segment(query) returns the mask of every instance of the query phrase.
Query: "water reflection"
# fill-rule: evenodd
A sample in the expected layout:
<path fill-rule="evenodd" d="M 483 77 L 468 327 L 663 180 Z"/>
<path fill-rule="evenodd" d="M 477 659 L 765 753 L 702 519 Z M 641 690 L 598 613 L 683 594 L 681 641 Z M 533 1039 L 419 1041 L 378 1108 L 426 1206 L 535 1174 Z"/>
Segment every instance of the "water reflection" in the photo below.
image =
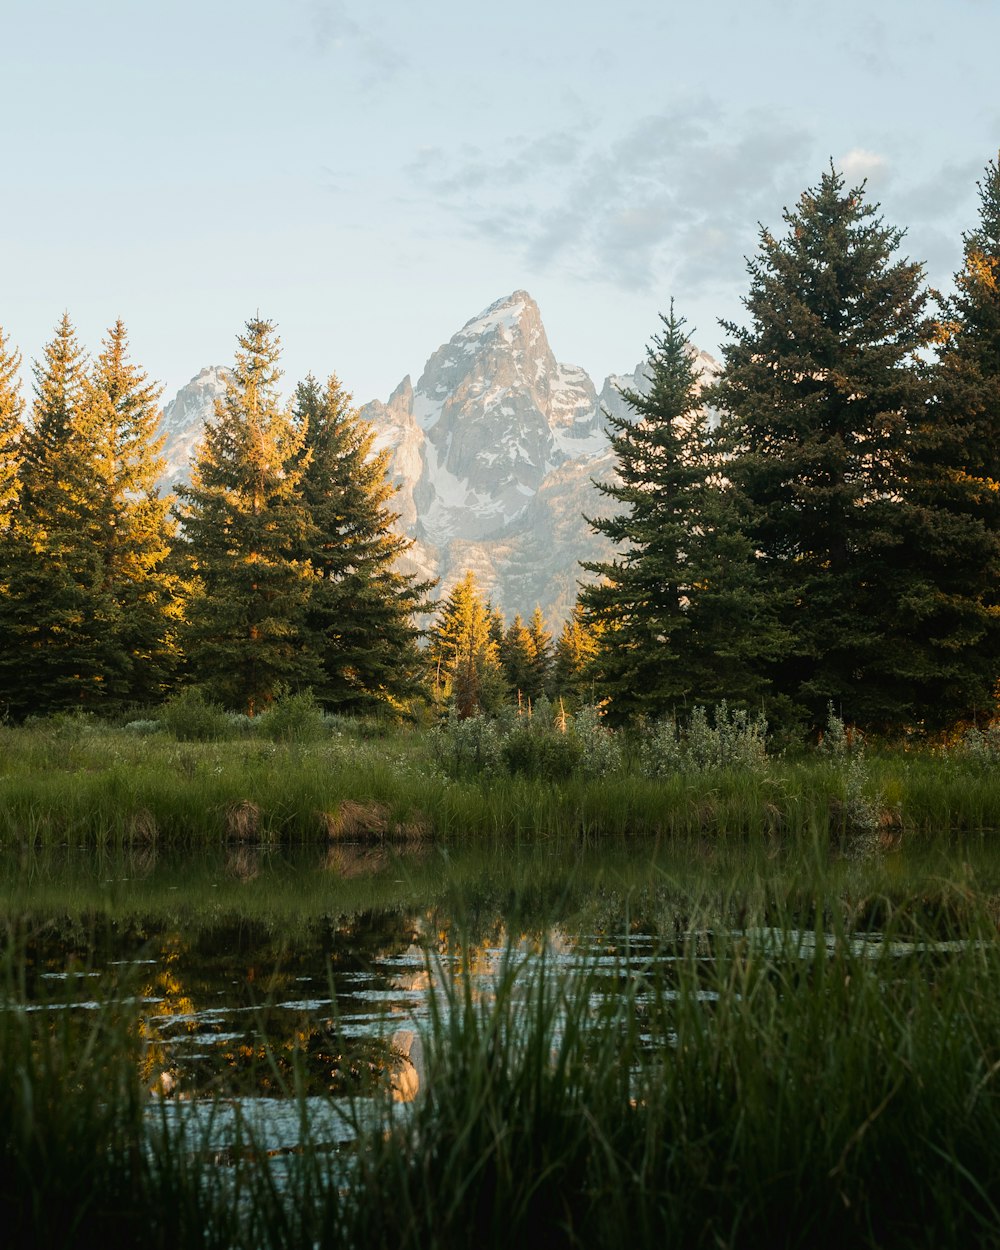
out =
<path fill-rule="evenodd" d="M 351 1136 L 347 1119 L 338 1119 L 338 1099 L 384 1092 L 403 1105 L 417 1097 L 425 1074 L 421 1034 L 443 980 L 467 971 L 478 993 L 486 993 L 506 950 L 544 951 L 553 969 L 585 965 L 596 973 L 596 993 L 614 996 L 628 978 L 671 977 L 670 964 L 692 950 L 708 965 L 717 933 L 703 921 L 711 913 L 719 932 L 770 955 L 787 935 L 747 917 L 767 917 L 768 890 L 782 897 L 786 915 L 796 915 L 797 879 L 772 861 L 720 847 L 714 857 L 645 845 L 601 851 L 537 844 L 518 854 L 506 848 L 437 851 L 424 847 L 402 856 L 385 846 L 339 844 L 288 851 L 241 842 L 205 855 L 164 854 L 149 846 L 108 855 L 72 848 L 10 855 L 0 874 L 0 910 L 17 929 L 25 952 L 25 991 L 38 1009 L 93 1009 L 97 993 L 119 993 L 135 1008 L 142 1048 L 142 1080 L 162 1114 L 174 1116 L 187 1104 L 197 1128 L 210 1096 L 216 1100 L 210 1140 L 225 1142 L 230 1107 L 252 1114 L 268 1150 L 293 1147 L 302 1126 L 288 1096 L 294 1091 L 329 1122 L 330 1141 Z M 878 949 L 880 908 L 910 887 L 898 860 L 861 871 L 851 863 L 828 868 L 862 944 Z M 829 938 L 811 892 L 802 888 L 798 957 L 807 958 Z M 997 875 L 994 861 L 986 858 L 972 870 L 986 883 Z"/>

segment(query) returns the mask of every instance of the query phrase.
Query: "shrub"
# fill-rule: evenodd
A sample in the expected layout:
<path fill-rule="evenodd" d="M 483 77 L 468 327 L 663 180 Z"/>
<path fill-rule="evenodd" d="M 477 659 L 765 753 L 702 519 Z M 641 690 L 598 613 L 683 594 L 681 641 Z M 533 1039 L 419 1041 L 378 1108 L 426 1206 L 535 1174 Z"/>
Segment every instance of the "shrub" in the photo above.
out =
<path fill-rule="evenodd" d="M 583 755 L 582 747 L 575 736 L 546 724 L 535 717 L 520 717 L 518 723 L 503 736 L 501 750 L 503 763 L 508 773 L 549 780 L 566 780 L 573 774 Z"/>
<path fill-rule="evenodd" d="M 844 758 L 854 753 L 861 753 L 863 749 L 863 736 L 856 730 L 847 728 L 843 720 L 836 712 L 832 701 L 829 701 L 827 712 L 827 725 L 820 737 L 817 749 L 823 755 L 833 758 Z"/>
<path fill-rule="evenodd" d="M 573 735 L 579 749 L 580 768 L 587 776 L 602 777 L 620 769 L 622 762 L 622 751 L 617 735 L 605 725 L 599 708 L 592 705 L 580 707 L 574 716 L 572 725 Z"/>
<path fill-rule="evenodd" d="M 200 688 L 192 686 L 181 691 L 166 702 L 161 711 L 161 721 L 168 731 L 179 741 L 201 741 L 222 739 L 230 736 L 231 726 L 228 716 L 220 706 L 208 701 Z"/>
<path fill-rule="evenodd" d="M 1000 762 L 1000 722 L 991 722 L 982 730 L 974 726 L 967 729 L 958 744 L 956 750 L 957 754 L 971 762 L 986 766 L 992 766 Z"/>
<path fill-rule="evenodd" d="M 682 734 L 673 718 L 662 721 L 655 725 L 644 741 L 640 753 L 640 768 L 648 776 L 661 776 L 676 772 L 693 773 L 727 768 L 761 773 L 767 769 L 767 722 L 762 712 L 752 719 L 745 709 L 730 709 L 724 700 L 715 709 L 711 720 L 703 707 L 697 706 L 693 709 L 686 732 Z"/>
<path fill-rule="evenodd" d="M 503 747 L 504 733 L 499 720 L 482 715 L 460 718 L 453 704 L 445 721 L 434 730 L 433 748 L 436 759 L 445 771 L 454 777 L 465 777 L 480 774 L 493 774 L 503 771 Z"/>
<path fill-rule="evenodd" d="M 685 749 L 676 720 L 672 716 L 641 726 L 642 737 L 639 752 L 639 769 L 644 776 L 655 778 L 685 771 Z"/>
<path fill-rule="evenodd" d="M 310 689 L 303 692 L 281 694 L 259 720 L 259 732 L 265 737 L 273 741 L 315 742 L 327 734 L 322 711 Z"/>

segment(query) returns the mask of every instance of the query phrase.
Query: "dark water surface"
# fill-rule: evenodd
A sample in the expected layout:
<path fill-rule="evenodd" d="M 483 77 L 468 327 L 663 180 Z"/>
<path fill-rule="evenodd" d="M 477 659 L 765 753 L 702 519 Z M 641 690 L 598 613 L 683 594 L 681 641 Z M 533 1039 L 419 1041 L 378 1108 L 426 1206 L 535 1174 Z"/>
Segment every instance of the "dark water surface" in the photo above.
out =
<path fill-rule="evenodd" d="M 117 994 L 137 1011 L 143 1078 L 154 1104 L 195 1115 L 213 1099 L 208 1138 L 222 1146 L 231 1135 L 233 1108 L 251 1109 L 268 1149 L 293 1148 L 300 1132 L 292 1088 L 326 1116 L 341 1098 L 389 1088 L 401 1103 L 417 1096 L 423 1073 L 421 1027 L 427 1020 L 436 986 L 466 969 L 485 993 L 506 951 L 546 952 L 553 968 L 596 968 L 598 993 L 613 994 L 623 978 L 669 967 L 697 929 L 721 925 L 731 933 L 750 923 L 765 932 L 770 900 L 780 900 L 786 917 L 798 908 L 806 946 L 818 930 L 811 871 L 821 872 L 827 889 L 851 914 L 860 940 L 875 942 L 886 899 L 955 875 L 989 887 L 996 873 L 994 857 L 907 860 L 897 855 L 872 864 L 797 861 L 794 865 L 744 844 L 663 848 L 647 842 L 601 850 L 573 845 L 448 849 L 340 845 L 293 849 L 240 845 L 192 856 L 143 847 L 111 853 L 69 847 L 6 853 L 0 862 L 0 912 L 24 953 L 25 992 L 33 1010 L 94 1010 Z"/>

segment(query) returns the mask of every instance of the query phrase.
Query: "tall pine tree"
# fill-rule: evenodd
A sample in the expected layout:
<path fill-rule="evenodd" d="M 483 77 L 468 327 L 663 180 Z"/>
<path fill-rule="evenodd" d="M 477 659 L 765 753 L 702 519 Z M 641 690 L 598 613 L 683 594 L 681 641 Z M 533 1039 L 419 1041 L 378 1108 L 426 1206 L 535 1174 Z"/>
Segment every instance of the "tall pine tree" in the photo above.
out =
<path fill-rule="evenodd" d="M 303 623 L 314 573 L 303 552 L 311 527 L 301 488 L 309 457 L 304 452 L 305 433 L 278 395 L 280 344 L 273 324 L 257 316 L 246 323 L 226 388 L 197 452 L 190 485 L 179 492 L 183 502 L 179 512 L 194 586 L 186 634 L 191 676 L 227 705 L 253 715 L 266 710 L 282 686 L 309 686 L 319 678 L 318 664 L 308 651 Z"/>
<path fill-rule="evenodd" d="M 750 701 L 761 687 L 751 661 L 771 643 L 753 594 L 750 549 L 738 528 L 714 467 L 698 372 L 683 321 L 672 309 L 647 350 L 649 392 L 622 391 L 633 414 L 609 418 L 620 481 L 597 485 L 600 491 L 625 507 L 616 515 L 588 522 L 613 542 L 619 553 L 612 561 L 584 563 L 583 567 L 600 576 L 600 582 L 580 588 L 579 602 L 587 622 L 599 631 L 596 664 L 599 688 L 610 698 L 610 713 L 618 722 L 636 714 L 661 715 L 686 702 Z"/>
<path fill-rule="evenodd" d="M 948 724 L 959 718 L 988 717 L 996 711 L 996 687 L 1000 674 L 1000 169 L 994 160 L 980 185 L 980 225 L 964 236 L 964 259 L 939 329 L 939 362 L 932 374 L 936 397 L 919 427 L 907 493 L 917 516 L 907 553 L 915 578 L 924 581 L 923 610 L 919 618 L 922 637 L 913 641 L 927 653 L 926 721 Z"/>
<path fill-rule="evenodd" d="M 499 644 L 499 655 L 505 679 L 510 689 L 518 698 L 534 699 L 538 697 L 536 686 L 534 666 L 534 647 L 530 632 L 525 626 L 519 612 L 511 624 L 505 631 Z"/>
<path fill-rule="evenodd" d="M 106 510 L 106 469 L 99 416 L 89 402 L 86 360 L 68 315 L 64 315 L 40 362 L 35 365 L 35 396 L 31 426 L 22 439 L 19 506 L 8 534 L 6 592 L 0 607 L 0 695 L 13 714 L 111 706 L 126 695 L 129 660 L 120 640 L 121 611 L 109 591 L 99 533 Z"/>
<path fill-rule="evenodd" d="M 162 470 L 162 437 L 158 435 L 160 388 L 129 358 L 127 331 L 120 318 L 108 333 L 89 379 L 86 398 L 97 433 L 103 495 L 97 538 L 100 543 L 106 586 L 118 607 L 121 643 L 129 659 L 128 696 L 137 703 L 154 702 L 161 698 L 175 666 L 182 597 L 178 576 L 169 569 L 168 558 L 176 527 L 169 513 L 172 499 L 160 499 L 156 482 Z"/>
<path fill-rule="evenodd" d="M 499 645 L 491 635 L 491 610 L 484 601 L 473 572 L 469 569 L 445 599 L 429 634 L 428 656 L 436 694 L 439 699 L 452 702 L 461 717 L 497 711 L 504 701 L 507 691 L 500 660 Z"/>
<path fill-rule="evenodd" d="M 723 323 L 733 340 L 725 349 L 725 370 L 713 400 L 725 410 L 730 459 L 725 470 L 747 504 L 746 522 L 756 555 L 766 603 L 777 611 L 790 639 L 780 660 L 767 668 L 775 687 L 820 724 L 830 699 L 854 721 L 878 727 L 894 726 L 920 713 L 920 687 L 928 681 L 928 655 L 912 647 L 914 617 L 925 611 L 927 598 L 902 555 L 914 522 L 905 488 L 914 446 L 913 430 L 925 420 L 930 391 L 919 360 L 934 336 L 920 265 L 896 255 L 903 233 L 885 224 L 860 187 L 849 190 L 833 168 L 784 215 L 787 231 L 780 240 L 762 228 L 758 256 L 749 262 L 748 324 Z"/>
<path fill-rule="evenodd" d="M 11 345 L 1 326 L 0 329 L 0 535 L 9 529 L 19 496 L 19 474 L 22 452 L 24 401 L 20 391 L 19 374 L 22 356 Z"/>
<path fill-rule="evenodd" d="M 370 711 L 388 707 L 397 710 L 422 689 L 423 657 L 416 644 L 421 633 L 414 616 L 427 609 L 426 596 L 432 584 L 398 570 L 397 563 L 413 544 L 392 529 L 399 516 L 389 508 L 395 489 L 387 479 L 388 453 L 374 451 L 375 431 L 360 419 L 335 375 L 323 387 L 311 376 L 297 387 L 294 414 L 303 437 L 304 469 L 301 488 L 310 523 L 304 555 L 314 574 L 304 626 L 310 647 L 319 658 L 321 672 L 314 689 L 323 705 L 346 711 Z"/>
<path fill-rule="evenodd" d="M 573 608 L 570 616 L 564 623 L 556 643 L 552 679 L 553 692 L 558 697 L 569 701 L 574 705 L 596 702 L 598 697 L 595 681 L 596 660 L 599 651 L 598 632 L 587 620 L 578 602 Z"/>

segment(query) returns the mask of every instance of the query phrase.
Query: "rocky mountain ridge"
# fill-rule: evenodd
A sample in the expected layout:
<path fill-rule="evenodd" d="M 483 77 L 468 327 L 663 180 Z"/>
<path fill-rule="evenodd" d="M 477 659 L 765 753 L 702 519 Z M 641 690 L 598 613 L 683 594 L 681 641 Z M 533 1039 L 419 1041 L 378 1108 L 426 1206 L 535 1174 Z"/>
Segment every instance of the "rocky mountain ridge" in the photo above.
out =
<path fill-rule="evenodd" d="M 606 413 L 627 414 L 620 387 L 643 391 L 648 385 L 643 361 L 630 373 L 606 378 L 599 393 L 583 368 L 559 363 L 551 350 L 536 302 L 521 289 L 487 307 L 430 356 L 415 387 L 408 374 L 385 401 L 368 402 L 358 411 L 376 430 L 376 446 L 389 452 L 389 475 L 398 488 L 399 529 L 415 540 L 407 560 L 410 568 L 441 580 L 437 593 L 442 596 L 470 567 L 485 590 L 509 615 L 530 613 L 537 602 L 553 625 L 568 614 L 583 574 L 578 561 L 608 559 L 610 547 L 582 518 L 606 513 L 609 504 L 593 483 L 610 480 L 614 470 Z M 183 478 L 201 428 L 225 388 L 225 369 L 203 369 L 163 411 L 170 484 Z M 719 367 L 711 357 L 697 353 L 703 376 L 713 376 Z"/>

